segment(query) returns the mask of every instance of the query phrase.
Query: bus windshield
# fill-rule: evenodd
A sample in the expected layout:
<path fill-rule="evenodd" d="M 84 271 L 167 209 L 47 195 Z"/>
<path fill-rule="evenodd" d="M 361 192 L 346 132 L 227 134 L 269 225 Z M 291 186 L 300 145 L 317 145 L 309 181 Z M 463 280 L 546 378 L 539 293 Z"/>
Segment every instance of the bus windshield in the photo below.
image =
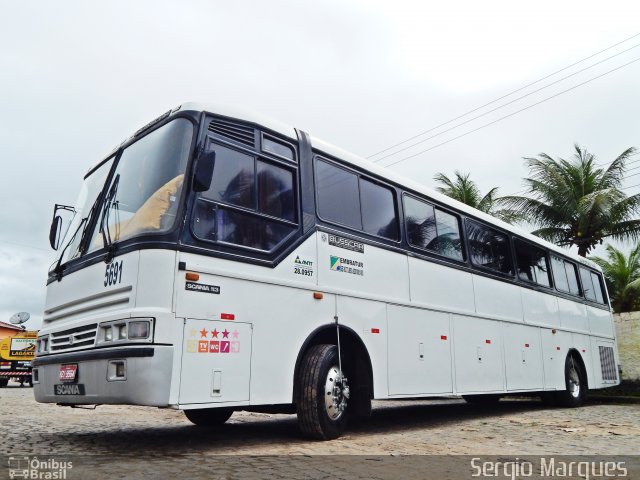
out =
<path fill-rule="evenodd" d="M 79 256 L 81 252 L 80 248 L 84 234 L 92 214 L 92 210 L 97 207 L 96 203 L 101 192 L 109 172 L 113 163 L 113 157 L 111 157 L 92 172 L 83 182 L 79 196 L 75 206 L 75 214 L 69 227 L 66 234 L 69 239 L 65 244 L 61 252 L 61 256 L 60 263 L 63 264 Z"/>
<path fill-rule="evenodd" d="M 88 253 L 108 246 L 114 242 L 122 241 L 143 234 L 166 232 L 174 226 L 192 140 L 193 126 L 189 119 L 179 118 L 152 132 L 125 149 L 118 160 L 100 210 L 100 215 L 88 245 Z"/>

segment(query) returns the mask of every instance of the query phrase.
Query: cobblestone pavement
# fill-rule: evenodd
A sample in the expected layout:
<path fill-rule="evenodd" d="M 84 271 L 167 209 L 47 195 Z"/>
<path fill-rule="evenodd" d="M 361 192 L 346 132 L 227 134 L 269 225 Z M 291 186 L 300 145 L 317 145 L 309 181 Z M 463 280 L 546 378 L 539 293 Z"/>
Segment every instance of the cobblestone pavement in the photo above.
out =
<path fill-rule="evenodd" d="M 460 400 L 440 400 L 375 402 L 373 417 L 352 422 L 346 434 L 338 440 L 324 442 L 310 441 L 300 438 L 295 415 L 276 415 L 236 412 L 226 425 L 211 430 L 192 426 L 180 411 L 142 407 L 120 406 L 101 406 L 94 410 L 78 409 L 36 403 L 31 389 L 11 384 L 8 388 L 0 389 L 0 455 L 37 455 L 43 457 L 61 455 L 96 455 L 95 465 L 105 469 L 104 458 L 120 458 L 132 467 L 141 459 L 158 458 L 166 463 L 168 458 L 198 458 L 210 458 L 214 455 L 420 455 L 448 454 L 475 455 L 638 455 L 640 443 L 640 404 L 619 405 L 591 403 L 579 409 L 554 409 L 532 400 L 504 400 L 493 406 L 472 406 Z"/>

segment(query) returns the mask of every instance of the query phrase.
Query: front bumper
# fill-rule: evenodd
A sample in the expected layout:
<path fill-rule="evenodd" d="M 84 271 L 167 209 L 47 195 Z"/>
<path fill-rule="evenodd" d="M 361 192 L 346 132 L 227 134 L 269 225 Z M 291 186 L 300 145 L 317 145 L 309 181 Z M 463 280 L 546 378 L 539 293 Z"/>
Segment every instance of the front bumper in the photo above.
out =
<path fill-rule="evenodd" d="M 114 404 L 160 406 L 167 406 L 169 402 L 174 347 L 165 345 L 146 345 L 142 346 L 124 346 L 41 356 L 33 360 L 34 392 L 36 401 L 46 403 L 77 404 Z M 59 379 L 60 365 L 78 364 L 76 381 L 72 383 L 63 382 Z M 55 384 L 83 385 L 84 395 L 56 395 Z M 125 377 L 114 379 L 112 373 L 114 361 L 125 362 Z"/>

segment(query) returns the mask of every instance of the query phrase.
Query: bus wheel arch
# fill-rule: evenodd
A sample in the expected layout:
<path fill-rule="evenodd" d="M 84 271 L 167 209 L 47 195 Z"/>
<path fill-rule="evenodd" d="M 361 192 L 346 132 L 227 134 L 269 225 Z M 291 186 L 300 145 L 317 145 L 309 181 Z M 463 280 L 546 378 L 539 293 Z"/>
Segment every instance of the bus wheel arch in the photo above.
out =
<path fill-rule="evenodd" d="M 566 355 L 564 367 L 565 385 L 566 389 L 555 393 L 555 402 L 561 406 L 571 408 L 579 407 L 583 405 L 586 399 L 588 386 L 587 370 L 581 355 L 576 349 L 570 349 Z"/>
<path fill-rule="evenodd" d="M 361 338 L 350 328 L 340 324 L 340 341 L 343 366 L 348 379 L 351 395 L 349 406 L 350 413 L 357 416 L 369 416 L 371 412 L 371 400 L 373 396 L 373 373 L 371 360 L 368 351 Z M 293 403 L 297 403 L 300 397 L 300 380 L 302 361 L 306 354 L 312 347 L 323 344 L 332 345 L 337 345 L 337 336 L 335 323 L 318 327 L 307 338 L 300 349 L 297 357 L 294 371 L 293 394 Z"/>

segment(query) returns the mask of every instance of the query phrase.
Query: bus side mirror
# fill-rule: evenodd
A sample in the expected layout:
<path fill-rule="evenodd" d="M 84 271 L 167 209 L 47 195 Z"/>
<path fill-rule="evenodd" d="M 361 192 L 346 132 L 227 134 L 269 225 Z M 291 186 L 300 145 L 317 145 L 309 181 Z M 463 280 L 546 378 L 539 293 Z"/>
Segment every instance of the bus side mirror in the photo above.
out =
<path fill-rule="evenodd" d="M 215 161 L 215 151 L 210 151 L 200 156 L 197 161 L 193 181 L 193 192 L 201 192 L 206 191 L 210 188 L 212 179 Z"/>
<path fill-rule="evenodd" d="M 62 223 L 62 219 L 59 215 L 55 215 L 52 220 L 50 229 L 49 238 L 50 245 L 53 250 L 58 250 L 59 246 L 60 238 Z"/>

